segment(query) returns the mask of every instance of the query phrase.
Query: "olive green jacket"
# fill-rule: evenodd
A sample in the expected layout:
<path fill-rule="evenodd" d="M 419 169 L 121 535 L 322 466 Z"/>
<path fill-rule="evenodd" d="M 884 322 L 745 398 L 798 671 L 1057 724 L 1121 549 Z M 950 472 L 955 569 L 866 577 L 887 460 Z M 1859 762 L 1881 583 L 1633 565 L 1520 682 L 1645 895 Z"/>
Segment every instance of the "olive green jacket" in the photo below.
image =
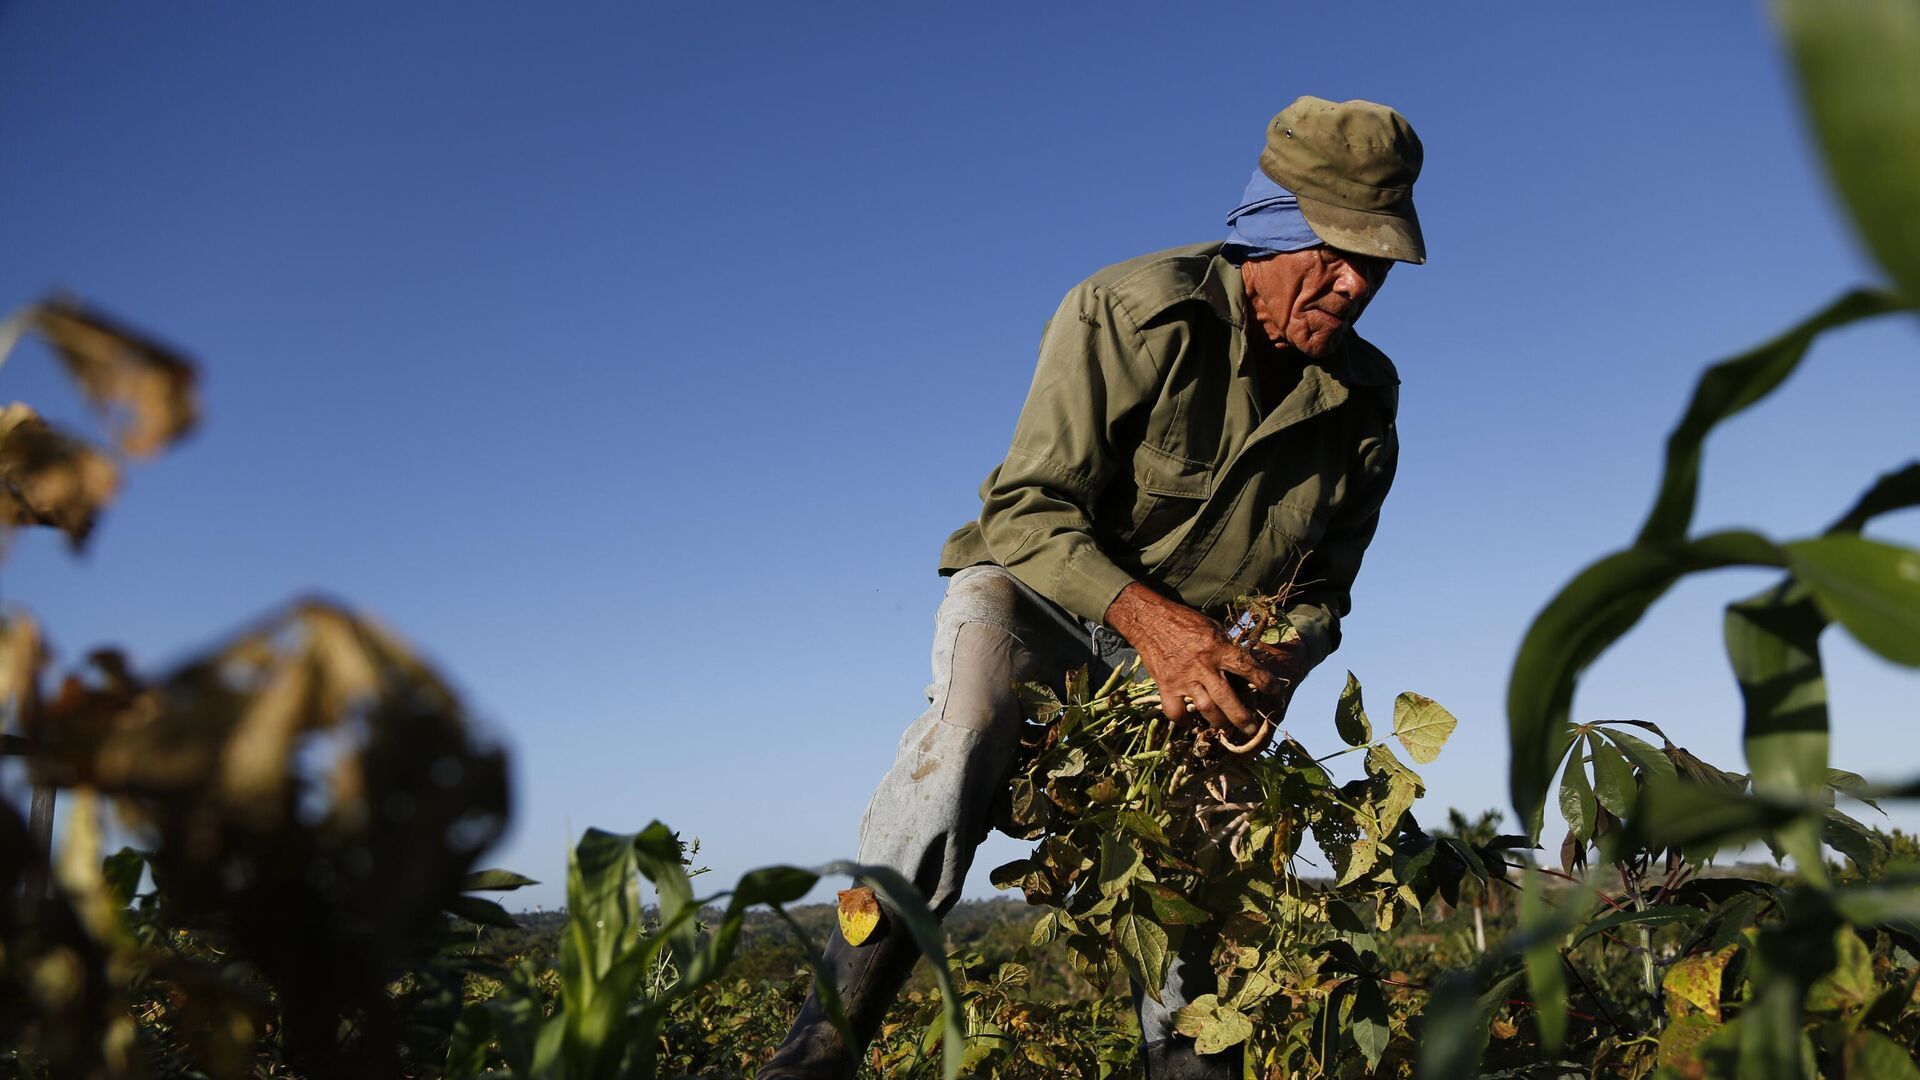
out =
<path fill-rule="evenodd" d="M 1314 665 L 1337 647 L 1351 587 L 1395 472 L 1398 375 L 1385 355 L 1350 331 L 1338 353 L 1318 362 L 1264 343 L 1250 345 L 1241 272 L 1211 242 L 1152 254 L 1102 270 L 1069 292 L 1045 331 L 1035 376 L 1006 458 L 983 482 L 981 516 L 951 535 L 942 554 L 941 573 L 996 562 L 1077 616 L 1099 622 L 1122 588 L 1136 579 L 1201 610 L 1294 583 L 1296 601 L 1287 611 Z"/>

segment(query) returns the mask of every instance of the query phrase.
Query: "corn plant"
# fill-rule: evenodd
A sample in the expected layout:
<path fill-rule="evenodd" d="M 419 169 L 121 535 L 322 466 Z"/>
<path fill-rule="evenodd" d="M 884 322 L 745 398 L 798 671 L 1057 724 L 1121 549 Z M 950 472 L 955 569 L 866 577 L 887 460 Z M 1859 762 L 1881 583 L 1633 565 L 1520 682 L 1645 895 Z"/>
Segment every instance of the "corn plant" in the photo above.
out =
<path fill-rule="evenodd" d="M 718 977 L 732 957 L 746 913 L 757 905 L 771 908 L 804 941 L 808 936 L 784 908 L 807 894 L 827 872 L 855 875 L 934 963 L 933 973 L 946 1001 L 938 1027 L 944 1043 L 942 1075 L 948 1080 L 958 1076 L 964 1041 L 939 924 L 911 884 L 889 868 L 840 863 L 816 871 L 781 865 L 748 872 L 731 891 L 695 898 L 684 844 L 669 828 L 656 821 L 636 835 L 589 830 L 569 856 L 568 913 L 561 940 L 559 994 L 551 1015 L 544 1011 L 531 967 L 518 974 L 505 993 L 467 1007 L 455 1029 L 445 1075 L 451 1078 L 478 1076 L 496 1061 L 527 1080 L 610 1080 L 657 1075 L 661 1027 L 672 1007 Z M 846 1026 L 830 974 L 809 947 L 816 987 L 844 1034 Z M 643 877 L 653 886 L 657 904 L 651 922 L 642 906 L 638 881 Z M 715 921 L 701 921 L 710 908 Z"/>
<path fill-rule="evenodd" d="M 1896 664 L 1920 667 L 1920 552 L 1861 535 L 1875 516 L 1920 504 L 1920 461 L 1887 472 L 1817 536 L 1780 541 L 1744 529 L 1690 536 L 1704 442 L 1714 427 L 1771 394 L 1799 367 L 1814 339 L 1832 328 L 1911 309 L 1920 287 L 1920 8 L 1871 0 L 1782 0 L 1776 6 L 1829 168 L 1868 245 L 1897 288 L 1854 290 L 1770 342 L 1708 368 L 1667 444 L 1665 471 L 1652 509 L 1633 544 L 1588 566 L 1545 606 L 1522 642 L 1509 687 L 1513 808 L 1537 835 L 1549 785 L 1561 761 L 1560 805 L 1571 826 L 1569 850 L 1602 834 L 1602 860 L 1633 868 L 1666 852 L 1669 878 L 1730 844 L 1759 840 L 1792 859 L 1800 879 L 1774 897 L 1775 917 L 1702 959 L 1688 958 L 1694 1010 L 1671 1010 L 1659 1035 L 1664 1067 L 1772 1079 L 1814 1075 L 1913 1075 L 1892 1035 L 1907 1006 L 1897 987 L 1868 994 L 1861 974 L 1911 952 L 1920 922 L 1920 867 L 1884 861 L 1862 825 L 1833 809 L 1835 789 L 1855 797 L 1912 797 L 1914 783 L 1877 789 L 1829 766 L 1829 711 L 1818 639 L 1835 622 L 1871 651 Z M 1728 566 L 1773 567 L 1784 572 L 1774 587 L 1728 605 L 1722 629 L 1728 658 L 1743 697 L 1746 776 L 1692 768 L 1668 746 L 1661 754 L 1617 726 L 1572 724 L 1571 709 L 1577 677 L 1683 576 Z M 1535 918 L 1526 966 L 1547 1050 L 1558 1050 L 1564 1036 L 1567 987 L 1555 952 L 1582 917 L 1567 908 Z M 1839 997 L 1815 989 L 1836 979 L 1876 1002 L 1811 1027 L 1806 1020 Z M 1632 915 L 1609 915 L 1613 926 L 1641 923 L 1645 988 L 1652 993 L 1656 960 L 1645 946 L 1649 908 L 1638 902 Z M 1866 880 L 1837 886 L 1827 872 L 1823 844 L 1845 852 Z M 1478 1051 L 1448 1057 L 1436 1043 L 1432 1075 L 1458 1075 Z M 1720 998 L 1724 983 L 1745 987 L 1737 1006 Z"/>

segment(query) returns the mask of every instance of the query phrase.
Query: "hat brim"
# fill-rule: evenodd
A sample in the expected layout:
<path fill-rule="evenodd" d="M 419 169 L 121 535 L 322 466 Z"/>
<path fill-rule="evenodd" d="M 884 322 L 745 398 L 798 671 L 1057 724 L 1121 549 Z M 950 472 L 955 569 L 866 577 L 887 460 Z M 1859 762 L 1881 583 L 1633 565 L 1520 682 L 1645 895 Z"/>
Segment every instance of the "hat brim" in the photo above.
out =
<path fill-rule="evenodd" d="M 1359 210 L 1326 202 L 1301 195 L 1298 199 L 1299 209 L 1315 233 L 1330 247 L 1407 263 L 1423 264 L 1426 260 L 1423 236 L 1412 202 L 1409 198 L 1393 212 Z"/>

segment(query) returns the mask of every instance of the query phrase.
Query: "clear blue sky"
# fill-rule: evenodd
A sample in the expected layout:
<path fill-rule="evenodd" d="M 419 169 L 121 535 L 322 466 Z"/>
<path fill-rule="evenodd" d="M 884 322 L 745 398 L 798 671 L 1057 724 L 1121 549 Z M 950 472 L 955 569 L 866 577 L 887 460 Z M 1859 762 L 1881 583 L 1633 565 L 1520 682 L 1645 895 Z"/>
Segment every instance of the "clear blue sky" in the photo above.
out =
<path fill-rule="evenodd" d="M 1432 262 L 1397 272 L 1363 327 L 1402 370 L 1404 465 L 1357 591 L 1345 646 L 1298 696 L 1290 729 L 1311 745 L 1332 745 L 1331 704 L 1347 667 L 1382 705 L 1403 688 L 1437 697 L 1462 725 L 1429 777 L 1431 811 L 1505 805 L 1505 677 L 1527 620 L 1579 565 L 1630 538 L 1650 501 L 1661 443 L 1702 365 L 1770 335 L 1846 287 L 1873 278 L 1811 155 L 1778 45 L 1757 5 L 1322 5 L 972 4 L 933 14 L 916 5 L 76 5 L 33 0 L 0 7 L 0 306 L 65 285 L 191 349 L 205 364 L 206 426 L 183 450 L 137 471 L 86 559 L 71 562 L 49 536 L 26 538 L 0 573 L 7 597 L 42 612 L 67 657 L 115 641 L 155 668 L 290 596 L 318 587 L 378 613 L 444 665 L 514 751 L 519 811 L 513 835 L 489 860 L 549 881 L 530 900 L 557 903 L 568 838 L 589 825 L 632 830 L 657 817 L 700 839 L 719 879 L 754 865 L 851 857 L 863 804 L 922 699 L 940 541 L 977 510 L 976 484 L 1004 451 L 1043 323 L 1066 288 L 1107 262 L 1221 234 L 1271 114 L 1300 93 L 1392 103 L 1416 124 L 1428 151 L 1418 195 Z M 1709 444 L 1700 526 L 1750 525 L 1787 535 L 1816 530 L 1876 474 L 1914 455 L 1915 327 L 1891 322 L 1827 338 L 1798 379 Z M 1582 684 L 1577 716 L 1649 718 L 1712 761 L 1739 767 L 1737 698 L 1719 648 L 1719 604 L 1764 585 L 1764 574 L 1726 573 L 1681 587 Z M 1829 636 L 1838 764 L 1881 776 L 1915 771 L 1914 676 L 1873 660 L 1836 631 Z M 6 367 L 0 398 L 75 410 L 42 351 L 26 349 Z M 981 853 L 976 893 L 1018 846 L 1000 839 Z M 1920 540 L 1911 513 L 1879 527 L 1888 538 Z"/>

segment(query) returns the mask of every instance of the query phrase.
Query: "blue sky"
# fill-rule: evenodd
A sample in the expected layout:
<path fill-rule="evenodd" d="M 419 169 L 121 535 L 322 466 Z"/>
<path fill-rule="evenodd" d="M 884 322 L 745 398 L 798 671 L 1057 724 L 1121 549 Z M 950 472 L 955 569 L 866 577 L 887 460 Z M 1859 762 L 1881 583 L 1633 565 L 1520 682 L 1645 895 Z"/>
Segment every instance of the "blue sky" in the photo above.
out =
<path fill-rule="evenodd" d="M 1582 564 L 1631 538 L 1650 501 L 1662 442 L 1702 365 L 1771 335 L 1844 288 L 1874 278 L 1811 155 L 1779 47 L 1757 5 L 1388 5 L 973 5 L 932 13 L 901 5 L 66 5 L 37 0 L 0 9 L 0 306 L 64 285 L 192 350 L 205 365 L 206 427 L 178 453 L 140 469 L 82 561 L 39 535 L 21 542 L 0 575 L 6 597 L 41 612 L 67 657 L 115 641 L 155 668 L 287 598 L 318 588 L 377 613 L 443 665 L 514 752 L 519 820 L 491 861 L 546 880 L 531 901 L 558 903 L 566 843 L 586 825 L 632 830 L 657 817 L 694 836 L 721 880 L 754 865 L 851 857 L 863 804 L 922 699 L 940 541 L 977 511 L 976 484 L 1004 451 L 1043 322 L 1067 288 L 1105 263 L 1222 234 L 1271 114 L 1299 94 L 1384 101 L 1410 117 L 1428 149 L 1418 197 L 1432 262 L 1397 272 L 1362 327 L 1403 373 L 1403 468 L 1356 593 L 1345 646 L 1300 692 L 1289 728 L 1310 745 L 1332 745 L 1331 704 L 1348 667 L 1379 702 L 1410 688 L 1446 703 L 1462 726 L 1428 776 L 1430 813 L 1505 805 L 1504 684 L 1531 615 Z M 1913 456 L 1914 324 L 1888 321 L 1824 338 L 1799 378 L 1709 443 L 1699 528 L 1744 524 L 1785 536 L 1817 530 L 1878 473 Z M 1719 648 L 1719 606 L 1768 580 L 1733 571 L 1684 584 L 1582 683 L 1576 716 L 1652 719 L 1708 760 L 1739 766 L 1737 698 Z M 1915 679 L 1829 635 L 1836 764 L 1883 776 L 1915 771 Z M 0 398 L 75 411 L 43 352 L 26 348 L 5 368 Z M 996 839 L 976 864 L 976 893 L 1018 846 Z M 1920 541 L 1911 513 L 1885 521 L 1880 536 Z"/>

